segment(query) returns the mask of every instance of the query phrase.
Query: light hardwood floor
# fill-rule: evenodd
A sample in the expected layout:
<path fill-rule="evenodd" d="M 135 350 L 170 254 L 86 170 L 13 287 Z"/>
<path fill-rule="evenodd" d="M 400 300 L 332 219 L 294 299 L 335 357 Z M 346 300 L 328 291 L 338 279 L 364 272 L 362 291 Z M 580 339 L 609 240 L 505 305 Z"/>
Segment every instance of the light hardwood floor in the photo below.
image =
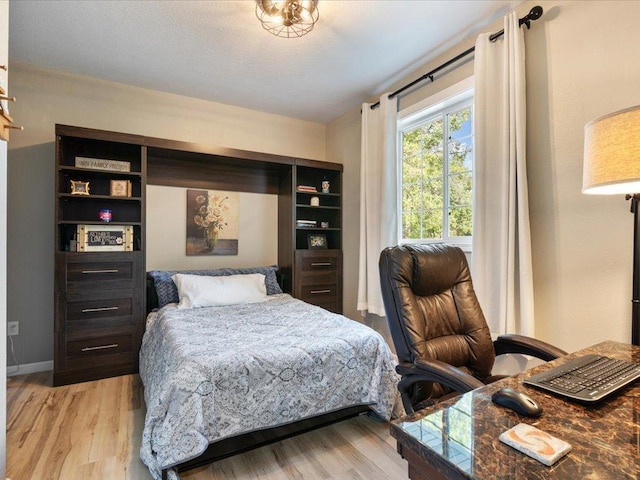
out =
<path fill-rule="evenodd" d="M 13 480 L 95 480 L 152 480 L 151 475 L 138 457 L 145 412 L 142 385 L 137 374 L 55 388 L 51 387 L 51 371 L 7 378 L 7 477 Z M 389 423 L 374 421 L 365 415 L 217 462 L 208 466 L 182 473 L 183 480 L 228 480 L 339 479 L 386 480 L 407 478 L 407 465 L 395 451 L 395 441 L 389 434 Z"/>

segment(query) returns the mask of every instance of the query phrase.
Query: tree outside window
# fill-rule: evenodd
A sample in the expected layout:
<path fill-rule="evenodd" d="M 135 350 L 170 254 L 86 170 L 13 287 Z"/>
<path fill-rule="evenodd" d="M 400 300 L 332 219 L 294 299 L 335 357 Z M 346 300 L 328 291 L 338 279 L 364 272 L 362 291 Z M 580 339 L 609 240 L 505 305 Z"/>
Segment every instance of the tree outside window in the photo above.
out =
<path fill-rule="evenodd" d="M 428 115 L 416 118 L 408 125 L 400 130 L 401 179 L 402 241 L 446 241 L 454 243 L 470 243 L 472 232 L 473 145 L 472 110 L 472 100 L 467 92 L 465 101 L 435 109 L 431 108 Z"/>

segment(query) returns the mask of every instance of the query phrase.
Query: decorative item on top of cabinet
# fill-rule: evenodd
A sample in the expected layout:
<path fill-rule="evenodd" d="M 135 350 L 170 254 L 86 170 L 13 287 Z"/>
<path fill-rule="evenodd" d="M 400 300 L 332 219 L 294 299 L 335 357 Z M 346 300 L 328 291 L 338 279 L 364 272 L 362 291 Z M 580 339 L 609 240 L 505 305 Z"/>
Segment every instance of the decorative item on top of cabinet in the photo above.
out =
<path fill-rule="evenodd" d="M 330 183 L 326 176 L 322 182 L 322 186 L 321 184 L 322 189 L 322 193 L 330 193 Z"/>
<path fill-rule="evenodd" d="M 136 143 L 136 138 L 129 135 L 56 125 L 56 172 L 55 265 L 54 386 L 137 372 L 138 355 L 145 320 L 144 301 L 145 270 L 144 263 L 144 179 L 146 168 L 142 142 Z M 114 184 L 125 189 L 114 193 Z M 119 192 L 131 196 L 114 196 Z M 118 225 L 105 225 L 112 220 Z"/>

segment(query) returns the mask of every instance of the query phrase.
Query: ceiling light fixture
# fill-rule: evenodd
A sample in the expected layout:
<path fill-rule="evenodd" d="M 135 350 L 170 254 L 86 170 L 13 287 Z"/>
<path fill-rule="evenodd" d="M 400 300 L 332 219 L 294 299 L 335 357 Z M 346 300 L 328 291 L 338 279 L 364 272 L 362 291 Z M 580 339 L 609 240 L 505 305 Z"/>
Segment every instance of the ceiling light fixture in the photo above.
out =
<path fill-rule="evenodd" d="M 310 32 L 313 28 L 319 17 L 319 13 L 317 5 L 318 0 L 256 0 L 256 16 L 261 22 L 264 29 L 277 36 L 287 38 L 296 37 L 300 37 Z"/>

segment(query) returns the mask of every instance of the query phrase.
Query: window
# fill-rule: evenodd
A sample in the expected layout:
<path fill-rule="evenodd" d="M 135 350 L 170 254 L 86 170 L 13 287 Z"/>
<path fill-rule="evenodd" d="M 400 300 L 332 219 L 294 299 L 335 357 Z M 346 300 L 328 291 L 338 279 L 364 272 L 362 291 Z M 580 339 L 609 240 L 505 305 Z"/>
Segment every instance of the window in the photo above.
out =
<path fill-rule="evenodd" d="M 401 243 L 439 241 L 470 246 L 472 233 L 473 139 L 473 89 L 468 89 L 463 92 L 404 117 L 398 122 L 400 175 Z"/>

